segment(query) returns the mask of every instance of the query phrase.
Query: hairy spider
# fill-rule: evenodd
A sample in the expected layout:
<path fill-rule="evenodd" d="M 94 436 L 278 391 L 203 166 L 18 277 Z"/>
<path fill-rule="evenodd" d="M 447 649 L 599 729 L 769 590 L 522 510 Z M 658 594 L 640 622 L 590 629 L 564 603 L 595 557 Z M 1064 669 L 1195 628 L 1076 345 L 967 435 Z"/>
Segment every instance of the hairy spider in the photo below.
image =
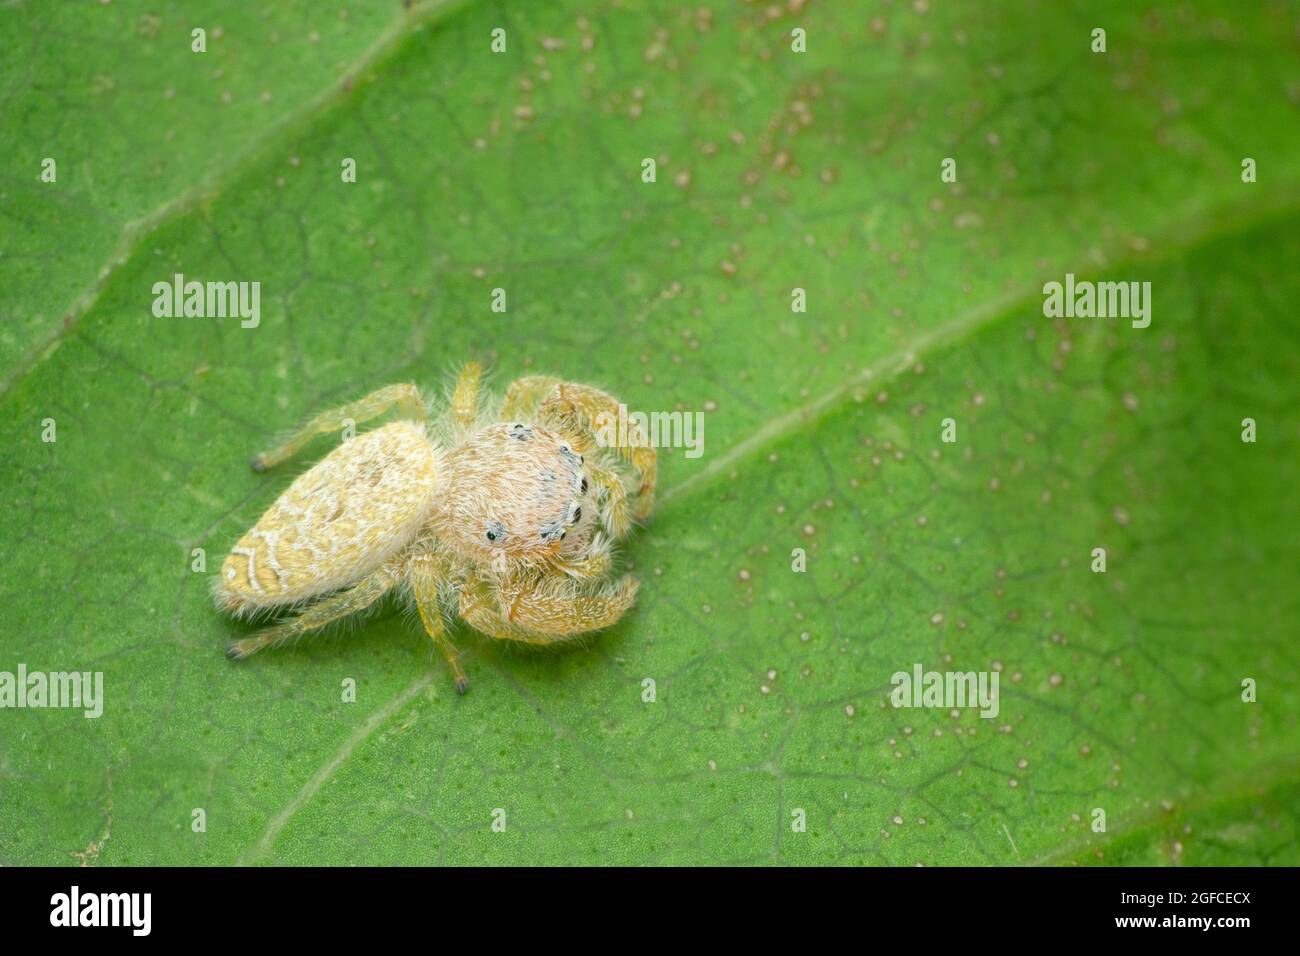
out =
<path fill-rule="evenodd" d="M 263 471 L 294 455 L 313 438 L 400 408 L 402 418 L 349 439 L 295 480 L 229 554 L 214 585 L 217 606 L 238 616 L 301 610 L 252 636 L 230 642 L 228 656 L 239 660 L 363 610 L 396 588 L 415 605 L 426 631 L 449 664 L 459 693 L 468 689 L 468 681 L 446 629 L 456 615 L 489 637 L 545 646 L 613 624 L 632 606 L 640 583 L 632 574 L 610 581 L 611 547 L 652 511 L 657 473 L 656 452 L 634 422 L 625 444 L 614 449 L 597 444 L 596 430 L 604 415 L 617 415 L 618 401 L 595 388 L 539 375 L 515 380 L 499 403 L 480 402 L 481 366 L 470 362 L 460 372 L 445 413 L 433 421 L 416 386 L 395 384 L 314 418 L 280 446 L 253 458 L 253 469 Z"/>

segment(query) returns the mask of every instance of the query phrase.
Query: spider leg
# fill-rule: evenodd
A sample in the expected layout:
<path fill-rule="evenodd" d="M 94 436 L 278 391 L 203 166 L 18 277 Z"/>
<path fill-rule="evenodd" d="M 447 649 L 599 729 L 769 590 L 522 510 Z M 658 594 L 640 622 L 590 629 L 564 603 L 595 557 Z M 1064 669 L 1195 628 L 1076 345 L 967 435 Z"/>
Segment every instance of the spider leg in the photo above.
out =
<path fill-rule="evenodd" d="M 590 461 L 585 466 L 586 473 L 598 489 L 603 492 L 600 509 L 602 522 L 616 541 L 620 540 L 627 535 L 631 528 L 632 520 L 627 491 L 624 480 L 615 472 Z"/>
<path fill-rule="evenodd" d="M 499 417 L 504 420 L 525 419 L 530 418 L 538 403 L 560 380 L 554 377 L 533 375 L 522 377 L 513 382 L 508 388 Z"/>
<path fill-rule="evenodd" d="M 438 600 L 438 587 L 442 579 L 430 558 L 426 556 L 419 556 L 413 560 L 407 574 L 407 580 L 426 631 L 428 635 L 447 662 L 454 678 L 457 692 L 463 695 L 469 688 L 468 678 L 459 660 L 459 652 L 447 634 Z"/>
<path fill-rule="evenodd" d="M 608 573 L 613 562 L 608 540 L 598 530 L 583 550 L 573 557 L 567 557 L 556 554 L 549 562 L 551 566 L 571 577 L 579 579 L 590 579 L 602 577 Z"/>
<path fill-rule="evenodd" d="M 482 373 L 482 366 L 477 362 L 467 362 L 460 371 L 451 401 L 451 411 L 453 423 L 460 431 L 466 431 L 474 425 L 477 418 L 477 404 L 479 383 Z"/>
<path fill-rule="evenodd" d="M 375 418 L 397 405 L 410 417 L 422 421 L 427 418 L 427 410 L 416 387 L 411 384 L 397 384 L 379 389 L 356 401 L 318 414 L 278 446 L 255 455 L 250 464 L 255 471 L 265 471 L 294 455 L 316 436 L 340 430 L 347 423 L 359 423 Z"/>
<path fill-rule="evenodd" d="M 524 575 L 504 578 L 498 586 L 498 598 L 505 620 L 529 632 L 562 637 L 600 629 L 615 624 L 633 604 L 640 583 L 633 575 L 625 575 L 617 583 L 593 592 L 579 590 L 557 576 Z"/>
<path fill-rule="evenodd" d="M 618 401 L 607 393 L 585 385 L 573 383 L 557 383 L 538 407 L 537 416 L 543 422 L 550 422 L 593 438 L 611 422 L 620 419 L 620 407 Z M 637 472 L 639 486 L 633 516 L 638 520 L 644 520 L 652 512 L 657 479 L 657 455 L 644 431 L 636 421 L 628 419 L 626 423 L 626 440 L 616 445 L 616 450 Z"/>
<path fill-rule="evenodd" d="M 324 599 L 313 605 L 297 616 L 246 638 L 230 641 L 226 655 L 233 659 L 242 660 L 265 648 L 274 647 L 356 613 L 370 606 L 392 589 L 399 579 L 390 567 L 385 567 L 365 578 L 353 587 Z"/>
<path fill-rule="evenodd" d="M 459 608 L 461 617 L 476 630 L 495 639 L 508 640 L 539 646 L 560 644 L 567 636 L 552 636 L 532 633 L 512 623 L 505 619 L 488 583 L 480 578 L 474 578 L 461 589 Z"/>

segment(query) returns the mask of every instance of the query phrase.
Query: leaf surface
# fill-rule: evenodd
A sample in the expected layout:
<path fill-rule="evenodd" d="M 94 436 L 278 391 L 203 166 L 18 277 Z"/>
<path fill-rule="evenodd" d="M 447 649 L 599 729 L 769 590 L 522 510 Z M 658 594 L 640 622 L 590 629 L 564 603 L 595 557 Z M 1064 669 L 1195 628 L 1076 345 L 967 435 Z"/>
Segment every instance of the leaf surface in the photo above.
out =
<path fill-rule="evenodd" d="M 106 709 L 95 721 L 68 710 L 0 711 L 0 863 L 1298 863 L 1295 473 L 1300 164 L 1294 8 L 1287 4 L 1101 4 L 1080 12 L 1028 1 L 993 21 L 975 5 L 691 4 L 546 3 L 421 5 L 409 12 L 318 4 L 232 15 L 207 55 L 189 52 L 190 14 L 147 15 L 124 3 L 71 15 L 21 6 L 4 14 L 62 39 L 4 67 L 9 177 L 3 198 L 0 478 L 11 508 L 0 536 L 0 669 L 103 671 Z M 419 627 L 396 611 L 236 666 L 220 654 L 235 625 L 212 610 L 208 579 L 233 541 L 329 442 L 315 442 L 301 463 L 259 477 L 248 456 L 314 412 L 400 380 L 435 389 L 468 357 L 494 363 L 496 385 L 538 371 L 608 386 L 635 410 L 704 412 L 704 455 L 662 451 L 662 508 L 623 555 L 644 579 L 638 608 L 619 626 L 567 654 L 526 654 L 459 632 L 474 690 L 461 699 Z M 1152 283 L 1152 323 L 1043 317 L 1041 285 L 1066 275 Z M 1000 715 L 889 707 L 892 674 L 922 668 L 1000 674 Z M 174 276 L 261 283 L 261 320 L 155 318 L 152 287 Z M 103 79 L 59 93 L 57 75 L 75 61 Z M 39 183 L 39 157 L 66 154 L 57 184 Z M 1090 52 L 1094 26 L 1107 28 L 1107 53 Z M 808 53 L 790 52 L 793 28 L 807 30 Z M 957 159 L 957 183 L 940 182 L 943 158 Z M 507 53 L 489 53 L 495 27 L 507 30 Z M 1245 156 L 1258 161 L 1259 182 L 1241 182 Z M 1107 549 L 1106 574 L 1089 570 L 1095 547 Z M 1258 681 L 1258 702 L 1242 702 L 1242 679 Z M 153 95 L 175 112 L 130 109 Z M 1257 420 L 1258 442 L 1240 440 L 1245 417 Z M 191 571 L 193 548 L 206 550 L 207 574 Z"/>

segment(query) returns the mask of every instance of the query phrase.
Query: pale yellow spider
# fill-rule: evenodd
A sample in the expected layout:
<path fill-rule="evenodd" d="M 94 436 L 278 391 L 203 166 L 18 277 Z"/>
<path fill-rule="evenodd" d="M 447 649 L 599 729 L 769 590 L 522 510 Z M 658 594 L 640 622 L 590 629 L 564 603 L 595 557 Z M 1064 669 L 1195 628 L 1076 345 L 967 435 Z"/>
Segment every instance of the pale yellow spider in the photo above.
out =
<path fill-rule="evenodd" d="M 496 407 L 480 409 L 480 365 L 471 362 L 460 372 L 446 412 L 433 421 L 414 385 L 394 385 L 316 417 L 280 446 L 252 459 L 259 472 L 288 459 L 315 437 L 399 408 L 402 418 L 349 439 L 295 481 L 232 549 L 214 586 L 217 606 L 239 616 L 302 610 L 253 636 L 231 642 L 227 655 L 238 660 L 361 611 L 396 587 L 414 604 L 430 637 L 447 660 L 461 694 L 469 685 L 445 626 L 456 615 L 490 637 L 545 646 L 613 624 L 632 606 L 640 583 L 632 574 L 610 581 L 611 547 L 652 511 L 657 473 L 656 452 L 633 421 L 624 445 L 611 449 L 596 442 L 602 415 L 617 416 L 618 401 L 595 388 L 535 375 L 516 380 Z"/>

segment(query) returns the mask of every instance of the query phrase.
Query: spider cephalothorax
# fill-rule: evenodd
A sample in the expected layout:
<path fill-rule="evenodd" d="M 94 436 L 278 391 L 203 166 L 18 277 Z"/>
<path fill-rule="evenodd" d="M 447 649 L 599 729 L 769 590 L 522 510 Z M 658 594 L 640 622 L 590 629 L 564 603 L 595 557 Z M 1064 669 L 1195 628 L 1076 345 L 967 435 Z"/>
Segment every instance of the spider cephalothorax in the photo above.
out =
<path fill-rule="evenodd" d="M 540 425 L 519 422 L 493 424 L 482 429 L 446 456 L 446 487 L 433 506 L 431 528 L 466 553 L 497 564 L 509 559 L 544 560 L 549 556 L 578 553 L 590 537 L 596 515 L 595 503 L 590 500 L 592 486 L 584 470 L 585 461 L 563 437 Z"/>
<path fill-rule="evenodd" d="M 418 389 L 409 385 L 390 386 L 345 407 L 321 414 L 282 445 L 253 459 L 254 469 L 263 470 L 291 456 L 315 436 L 401 408 L 404 418 L 348 440 L 293 482 L 226 558 L 216 585 L 217 605 L 235 614 L 273 613 L 306 605 L 302 613 L 230 645 L 229 655 L 238 660 L 364 609 L 396 587 L 413 601 L 429 634 L 447 659 L 462 693 L 469 685 L 446 633 L 445 615 L 450 607 L 476 629 L 495 638 L 547 645 L 612 624 L 633 604 L 639 582 L 629 574 L 610 582 L 611 546 L 653 509 L 657 457 L 643 434 L 632 434 L 626 446 L 611 448 L 596 443 L 596 422 L 617 411 L 617 401 L 599 390 L 538 375 L 517 380 L 489 415 L 479 408 L 479 365 L 471 363 L 460 374 L 445 418 L 432 424 Z"/>

